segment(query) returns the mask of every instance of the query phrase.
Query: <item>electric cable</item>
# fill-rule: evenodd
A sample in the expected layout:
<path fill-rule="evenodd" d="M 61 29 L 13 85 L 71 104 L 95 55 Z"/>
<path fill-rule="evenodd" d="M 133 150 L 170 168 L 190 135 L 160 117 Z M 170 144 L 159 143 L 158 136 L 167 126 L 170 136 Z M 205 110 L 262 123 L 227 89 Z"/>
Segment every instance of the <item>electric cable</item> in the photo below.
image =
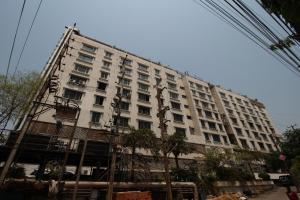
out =
<path fill-rule="evenodd" d="M 35 13 L 34 17 L 30 26 L 30 28 L 28 32 L 24 43 L 22 47 L 21 52 L 19 55 L 17 63 L 15 67 L 14 73 L 13 74 L 13 78 L 17 70 L 21 59 L 25 48 L 27 44 L 27 42 L 31 33 L 31 31 L 33 27 L 37 16 L 40 9 L 41 5 L 43 1 L 44 0 L 40 0 L 39 4 Z"/>
<path fill-rule="evenodd" d="M 16 30 L 15 32 L 13 41 L 10 53 L 7 67 L 5 77 L 4 85 L 6 85 L 8 75 L 11 61 L 12 56 L 15 44 L 16 38 L 18 33 L 19 27 L 23 14 L 24 8 L 25 8 L 26 0 L 23 0 L 23 2 L 21 10 L 18 21 Z"/>

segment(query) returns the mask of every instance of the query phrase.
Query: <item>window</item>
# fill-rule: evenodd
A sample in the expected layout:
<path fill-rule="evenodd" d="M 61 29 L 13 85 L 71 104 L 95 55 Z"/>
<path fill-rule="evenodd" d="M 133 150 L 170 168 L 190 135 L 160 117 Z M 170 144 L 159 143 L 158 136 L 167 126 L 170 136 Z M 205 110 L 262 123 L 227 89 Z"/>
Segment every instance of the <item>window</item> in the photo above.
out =
<path fill-rule="evenodd" d="M 132 62 L 133 61 L 126 58 L 121 57 L 121 61 L 120 64 L 122 64 L 126 65 L 131 66 Z"/>
<path fill-rule="evenodd" d="M 198 92 L 200 98 L 202 99 L 206 99 L 206 95 L 203 93 L 202 92 Z"/>
<path fill-rule="evenodd" d="M 138 78 L 141 80 L 148 81 L 149 76 L 145 74 L 141 73 L 138 73 Z"/>
<path fill-rule="evenodd" d="M 138 69 L 143 71 L 147 71 L 148 70 L 148 66 L 147 66 L 143 64 L 138 63 L 140 64 L 138 64 Z"/>
<path fill-rule="evenodd" d="M 100 121 L 101 113 L 99 112 L 92 111 L 91 114 L 91 122 L 94 123 L 99 123 Z"/>
<path fill-rule="evenodd" d="M 230 118 L 232 122 L 234 125 L 238 125 L 238 122 L 236 118 L 231 118 L 233 117 Z"/>
<path fill-rule="evenodd" d="M 148 92 L 149 88 L 149 85 L 144 84 L 142 83 L 138 83 L 138 86 L 140 90 Z"/>
<path fill-rule="evenodd" d="M 183 107 L 188 109 L 190 107 L 187 105 L 183 105 L 185 106 Z"/>
<path fill-rule="evenodd" d="M 221 97 L 226 99 L 226 97 L 225 93 L 221 92 L 219 92 L 219 93 Z"/>
<path fill-rule="evenodd" d="M 168 89 L 174 90 L 178 90 L 176 88 L 176 84 L 172 83 L 169 83 L 168 81 Z"/>
<path fill-rule="evenodd" d="M 101 71 L 101 79 L 108 80 L 109 73 Z"/>
<path fill-rule="evenodd" d="M 105 58 L 110 60 L 113 54 L 111 52 L 105 51 Z"/>
<path fill-rule="evenodd" d="M 208 126 L 210 130 L 218 130 L 216 128 L 216 124 L 213 122 L 209 122 L 208 120 Z"/>
<path fill-rule="evenodd" d="M 204 134 L 205 138 L 206 141 L 210 141 L 209 134 L 205 132 Z"/>
<path fill-rule="evenodd" d="M 206 111 L 205 110 L 205 115 L 207 118 L 211 118 L 212 120 L 213 117 L 212 112 Z"/>
<path fill-rule="evenodd" d="M 97 89 L 100 90 L 105 91 L 107 86 L 107 83 L 99 82 L 98 83 Z"/>
<path fill-rule="evenodd" d="M 190 81 L 189 80 L 189 84 L 191 88 L 194 88 L 194 83 Z"/>
<path fill-rule="evenodd" d="M 202 128 L 205 129 L 206 129 L 206 124 L 204 120 L 200 120 Z"/>
<path fill-rule="evenodd" d="M 183 115 L 181 115 L 173 113 L 173 115 L 174 121 L 179 122 L 183 122 Z"/>
<path fill-rule="evenodd" d="M 97 48 L 87 44 L 82 44 L 82 48 L 81 49 L 88 52 L 93 53 L 95 53 L 97 49 Z"/>
<path fill-rule="evenodd" d="M 229 144 L 228 139 L 226 136 L 222 136 L 223 138 L 223 140 L 225 144 Z"/>
<path fill-rule="evenodd" d="M 167 79 L 173 81 L 175 81 L 175 76 L 167 73 L 166 76 L 167 74 Z"/>
<path fill-rule="evenodd" d="M 197 109 L 198 114 L 201 118 L 203 115 L 202 114 L 202 110 L 201 109 Z"/>
<path fill-rule="evenodd" d="M 195 99 L 194 101 L 196 106 L 199 106 L 199 100 Z"/>
<path fill-rule="evenodd" d="M 83 74 L 88 74 L 90 69 L 89 67 L 76 63 L 75 62 L 75 66 L 74 70 Z"/>
<path fill-rule="evenodd" d="M 131 80 L 129 79 L 123 78 L 119 78 L 119 84 L 126 86 L 129 86 L 131 82 Z"/>
<path fill-rule="evenodd" d="M 138 124 L 139 129 L 151 129 L 151 122 L 140 120 L 139 119 Z"/>
<path fill-rule="evenodd" d="M 182 95 L 182 98 L 186 99 L 186 96 L 184 95 Z"/>
<path fill-rule="evenodd" d="M 202 85 L 196 84 L 197 91 L 198 90 L 203 90 L 203 86 Z"/>
<path fill-rule="evenodd" d="M 160 70 L 156 69 L 155 70 L 155 75 L 159 75 L 158 76 L 160 75 Z"/>
<path fill-rule="evenodd" d="M 219 130 L 223 132 L 224 130 L 222 124 L 218 124 L 219 128 Z"/>
<path fill-rule="evenodd" d="M 148 107 L 142 106 L 138 106 L 138 113 L 144 115 L 150 115 L 150 108 Z"/>
<path fill-rule="evenodd" d="M 258 141 L 259 147 L 262 149 L 260 150 L 265 150 L 265 147 L 263 143 L 259 142 Z"/>
<path fill-rule="evenodd" d="M 124 117 L 120 117 L 119 120 L 119 126 L 122 127 L 129 127 L 129 118 Z M 114 119 L 114 125 L 116 125 L 116 116 Z"/>
<path fill-rule="evenodd" d="M 105 97 L 100 96 L 96 95 L 95 98 L 95 105 L 103 105 L 103 104 Z"/>
<path fill-rule="evenodd" d="M 123 73 L 123 71 L 125 75 L 131 76 L 132 70 L 128 68 L 124 67 L 120 67 L 120 73 Z"/>
<path fill-rule="evenodd" d="M 176 99 L 177 101 L 178 97 L 178 94 L 177 93 L 169 92 L 170 98 L 172 99 Z"/>
<path fill-rule="evenodd" d="M 103 68 L 109 69 L 111 65 L 111 63 L 106 61 L 102 61 L 103 64 Z"/>
<path fill-rule="evenodd" d="M 205 102 L 201 101 L 201 103 L 203 107 L 204 108 L 209 109 L 209 104 Z"/>
<path fill-rule="evenodd" d="M 218 135 L 212 134 L 213 141 L 216 143 L 221 143 L 220 136 Z"/>
<path fill-rule="evenodd" d="M 65 89 L 63 97 L 64 96 L 66 98 L 74 100 L 81 100 L 82 96 L 83 93 L 78 91 L 67 89 Z"/>
<path fill-rule="evenodd" d="M 150 98 L 150 95 L 142 94 L 143 93 L 138 93 L 138 98 L 139 100 L 149 102 Z"/>
<path fill-rule="evenodd" d="M 218 113 L 214 113 L 215 117 L 215 119 L 219 120 L 219 116 Z"/>
<path fill-rule="evenodd" d="M 189 127 L 190 133 L 191 135 L 195 135 L 195 129 L 191 127 Z"/>
<path fill-rule="evenodd" d="M 131 93 L 131 90 L 123 88 L 122 92 L 122 96 L 125 97 L 129 98 Z M 120 94 L 120 89 L 121 88 L 117 87 L 117 93 Z"/>
<path fill-rule="evenodd" d="M 155 78 L 156 82 L 156 85 L 159 85 L 161 82 L 161 78 Z"/>
<path fill-rule="evenodd" d="M 92 63 L 94 59 L 94 57 L 90 56 L 85 54 L 79 53 L 78 60 L 89 63 Z"/>
<path fill-rule="evenodd" d="M 69 83 L 80 86 L 85 86 L 85 85 L 87 81 L 87 80 L 88 79 L 84 78 L 78 76 L 72 75 L 70 77 Z"/>
<path fill-rule="evenodd" d="M 240 136 L 243 136 L 242 130 L 239 128 L 235 128 L 236 134 Z"/>
<path fill-rule="evenodd" d="M 121 102 L 120 105 L 121 110 L 125 110 L 128 111 L 129 109 L 129 103 L 127 102 Z"/>
<path fill-rule="evenodd" d="M 187 115 L 187 119 L 191 120 L 192 119 L 190 115 Z"/>
<path fill-rule="evenodd" d="M 171 106 L 173 109 L 177 109 L 180 110 L 181 108 L 181 107 L 180 103 L 172 102 L 171 100 Z"/>
<path fill-rule="evenodd" d="M 186 129 L 182 128 L 175 127 L 175 132 L 181 134 L 185 135 L 185 130 Z"/>

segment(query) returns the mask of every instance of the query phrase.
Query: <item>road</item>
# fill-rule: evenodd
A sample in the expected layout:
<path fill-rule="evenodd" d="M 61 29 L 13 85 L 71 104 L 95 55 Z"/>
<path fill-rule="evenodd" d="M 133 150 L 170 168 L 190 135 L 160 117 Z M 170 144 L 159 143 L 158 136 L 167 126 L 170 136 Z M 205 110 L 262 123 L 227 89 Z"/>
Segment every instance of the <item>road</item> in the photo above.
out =
<path fill-rule="evenodd" d="M 284 187 L 276 187 L 276 188 L 272 190 L 257 196 L 258 197 L 252 198 L 249 199 L 251 200 L 289 200 L 285 192 L 286 192 L 286 188 Z"/>

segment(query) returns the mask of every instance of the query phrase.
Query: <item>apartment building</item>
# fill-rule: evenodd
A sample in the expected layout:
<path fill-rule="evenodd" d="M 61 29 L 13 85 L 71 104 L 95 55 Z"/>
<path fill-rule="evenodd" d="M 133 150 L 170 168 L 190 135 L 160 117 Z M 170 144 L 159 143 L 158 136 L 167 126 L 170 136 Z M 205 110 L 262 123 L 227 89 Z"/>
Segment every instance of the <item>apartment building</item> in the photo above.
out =
<path fill-rule="evenodd" d="M 240 148 L 266 152 L 276 150 L 277 131 L 263 104 L 249 98 L 210 84 L 198 78 L 182 73 L 156 62 L 149 60 L 80 34 L 78 30 L 74 30 L 68 42 L 68 50 L 62 61 L 61 68 L 53 73 L 59 78 L 59 86 L 57 92 L 45 95 L 44 100 L 53 104 L 57 96 L 74 101 L 81 109 L 77 126 L 79 130 L 75 132 L 74 148 L 76 148 L 76 135 L 81 135 L 84 129 L 89 129 L 89 139 L 98 140 L 106 140 L 110 125 L 115 115 L 111 105 L 117 93 L 122 86 L 123 97 L 121 107 L 121 117 L 120 122 L 121 132 L 127 133 L 129 125 L 139 129 L 151 129 L 160 138 L 159 121 L 157 115 L 158 104 L 156 98 L 156 83 L 161 79 L 160 85 L 167 88 L 163 91 L 163 105 L 171 107 L 165 116 L 169 120 L 167 128 L 168 135 L 177 132 L 185 132 L 188 142 L 195 146 L 199 154 L 207 147 L 213 146 L 231 149 L 238 146 Z M 54 108 L 39 115 L 34 121 L 35 125 L 31 127 L 31 132 L 37 134 L 41 133 L 53 134 L 58 120 L 65 126 L 71 127 L 73 123 L 57 114 Z M 120 80 L 122 72 L 125 72 L 124 77 Z"/>

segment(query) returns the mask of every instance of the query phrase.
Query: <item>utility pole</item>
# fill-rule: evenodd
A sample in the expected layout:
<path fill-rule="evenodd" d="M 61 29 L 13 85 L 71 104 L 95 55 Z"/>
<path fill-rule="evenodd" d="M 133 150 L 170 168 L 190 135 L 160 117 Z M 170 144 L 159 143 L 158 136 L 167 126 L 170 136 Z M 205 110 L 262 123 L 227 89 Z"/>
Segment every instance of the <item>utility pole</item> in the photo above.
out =
<path fill-rule="evenodd" d="M 80 161 L 77 172 L 76 179 L 75 187 L 73 193 L 72 200 L 76 200 L 77 193 L 78 189 L 78 184 L 80 179 L 81 171 L 81 170 L 83 163 L 86 151 L 87 144 L 88 140 L 88 133 L 91 128 L 91 123 L 90 121 L 89 128 L 85 134 L 84 144 L 81 156 Z"/>
<path fill-rule="evenodd" d="M 30 103 L 30 107 L 29 111 L 25 115 L 24 119 L 22 122 L 22 128 L 18 137 L 5 163 L 2 170 L 0 177 L 0 186 L 4 184 L 5 178 L 10 167 L 15 158 L 16 154 L 23 139 L 28 130 L 33 119 L 38 109 L 42 99 L 44 95 L 49 87 L 50 79 L 51 77 L 60 66 L 61 65 L 56 62 L 60 63 L 62 56 L 67 51 L 69 40 L 74 30 L 74 27 L 68 28 L 59 43 L 57 49 L 53 53 L 49 60 L 49 61 L 41 74 L 41 78 L 39 84 L 40 85 L 37 91 L 38 91 L 33 98 Z"/>
<path fill-rule="evenodd" d="M 173 199 L 172 194 L 172 189 L 171 180 L 169 172 L 168 146 L 167 141 L 167 136 L 168 138 L 167 131 L 167 127 L 166 123 L 170 120 L 168 120 L 165 118 L 166 110 L 167 112 L 170 108 L 168 106 L 164 106 L 163 104 L 162 97 L 162 93 L 165 88 L 166 90 L 166 87 L 161 88 L 159 85 L 161 81 L 161 79 L 158 80 L 155 86 L 155 87 L 157 91 L 157 95 L 156 96 L 158 104 L 158 111 L 157 116 L 159 119 L 159 127 L 161 131 L 162 148 L 164 164 L 165 171 L 164 176 L 165 174 L 165 179 L 167 190 L 167 198 L 168 200 L 172 200 Z"/>
<path fill-rule="evenodd" d="M 115 120 L 115 129 L 114 133 L 111 129 L 111 136 L 110 140 L 111 148 L 111 161 L 110 165 L 109 182 L 107 193 L 107 200 L 112 200 L 113 190 L 114 177 L 115 171 L 116 161 L 117 151 L 117 147 L 118 139 L 116 140 L 115 136 L 119 138 L 119 129 L 121 113 L 121 107 L 122 99 L 123 97 L 127 97 L 129 96 L 124 96 L 123 91 L 123 87 L 122 82 L 124 78 L 125 74 L 125 67 L 124 67 L 126 59 L 127 59 L 127 54 L 123 60 L 121 67 L 121 77 L 120 77 L 118 82 L 117 83 L 121 86 L 119 92 L 117 92 L 116 97 L 113 101 L 114 101 L 111 105 L 116 113 L 116 117 L 112 120 Z"/>

